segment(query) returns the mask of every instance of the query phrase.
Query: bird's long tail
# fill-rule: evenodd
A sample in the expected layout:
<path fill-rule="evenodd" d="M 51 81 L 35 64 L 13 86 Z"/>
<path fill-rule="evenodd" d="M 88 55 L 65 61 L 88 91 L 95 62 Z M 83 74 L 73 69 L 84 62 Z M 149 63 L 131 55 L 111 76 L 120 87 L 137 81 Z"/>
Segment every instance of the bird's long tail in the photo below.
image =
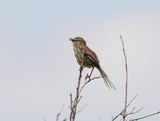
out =
<path fill-rule="evenodd" d="M 105 84 L 109 89 L 112 88 L 116 89 L 114 85 L 111 81 L 107 75 L 103 70 L 100 65 L 98 68 L 98 69 L 100 72 L 105 83 Z"/>

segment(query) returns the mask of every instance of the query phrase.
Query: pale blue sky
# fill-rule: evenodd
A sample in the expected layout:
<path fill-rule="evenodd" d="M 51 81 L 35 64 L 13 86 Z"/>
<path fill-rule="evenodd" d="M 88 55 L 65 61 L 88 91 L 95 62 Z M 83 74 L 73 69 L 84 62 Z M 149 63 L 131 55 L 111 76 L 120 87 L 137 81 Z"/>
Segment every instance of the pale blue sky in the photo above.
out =
<path fill-rule="evenodd" d="M 4 0 L 0 2 L 0 121 L 42 121 L 42 115 L 49 121 L 55 120 L 56 114 L 64 106 L 62 118 L 68 116 L 69 107 L 69 93 L 75 91 L 75 87 L 78 74 L 79 67 L 76 62 L 73 54 L 72 45 L 68 38 L 77 36 L 81 36 L 85 38 L 89 46 L 96 52 L 100 59 L 103 68 L 117 87 L 116 91 L 108 90 L 101 79 L 94 82 L 85 90 L 84 97 L 80 106 L 87 104 L 87 106 L 83 111 L 79 113 L 77 121 L 97 121 L 100 119 L 103 121 L 111 119 L 111 116 L 116 115 L 122 108 L 123 104 L 124 68 L 123 55 L 119 35 L 123 35 L 127 51 L 129 67 L 129 100 L 137 94 L 138 96 L 133 106 L 139 107 L 143 106 L 145 108 L 137 116 L 143 115 L 160 110 L 159 83 L 160 61 L 160 1 L 158 0 L 97 0 L 80 0 L 82 1 L 70 0 L 66 1 L 62 0 L 12 0 Z M 154 117 L 144 121 L 156 121 L 160 119 L 159 115 Z M 95 75 L 100 74 L 96 70 Z"/>

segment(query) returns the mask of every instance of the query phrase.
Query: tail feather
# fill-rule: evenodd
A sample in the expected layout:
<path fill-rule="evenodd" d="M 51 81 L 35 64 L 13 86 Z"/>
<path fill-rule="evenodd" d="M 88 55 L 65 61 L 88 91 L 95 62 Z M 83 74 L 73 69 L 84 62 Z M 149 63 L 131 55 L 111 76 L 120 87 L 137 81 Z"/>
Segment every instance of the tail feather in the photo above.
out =
<path fill-rule="evenodd" d="M 116 89 L 114 85 L 111 81 L 107 75 L 99 65 L 98 71 L 99 70 L 105 83 L 105 84 L 109 89 L 112 88 Z"/>

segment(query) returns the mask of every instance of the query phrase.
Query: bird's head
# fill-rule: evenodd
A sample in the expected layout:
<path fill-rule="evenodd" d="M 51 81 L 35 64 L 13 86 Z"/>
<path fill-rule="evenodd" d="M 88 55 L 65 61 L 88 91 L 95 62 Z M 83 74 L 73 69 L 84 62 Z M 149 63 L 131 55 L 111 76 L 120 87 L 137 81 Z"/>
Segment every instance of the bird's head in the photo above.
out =
<path fill-rule="evenodd" d="M 70 41 L 72 41 L 74 45 L 86 45 L 86 41 L 81 37 L 76 37 L 74 38 L 70 38 Z"/>

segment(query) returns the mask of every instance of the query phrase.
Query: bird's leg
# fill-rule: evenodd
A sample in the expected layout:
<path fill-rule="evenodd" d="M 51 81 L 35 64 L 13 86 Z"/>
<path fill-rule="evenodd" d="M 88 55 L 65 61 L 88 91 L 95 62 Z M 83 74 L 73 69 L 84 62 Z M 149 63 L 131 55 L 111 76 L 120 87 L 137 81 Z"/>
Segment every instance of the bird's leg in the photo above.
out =
<path fill-rule="evenodd" d="M 79 71 L 83 71 L 83 66 L 80 66 Z"/>
<path fill-rule="evenodd" d="M 89 76 L 90 78 L 92 74 L 93 73 L 94 67 L 93 67 Z"/>
<path fill-rule="evenodd" d="M 93 67 L 89 75 L 87 74 L 85 78 L 85 81 L 88 77 L 88 82 L 91 80 L 91 76 L 93 72 L 94 68 L 95 67 Z"/>

